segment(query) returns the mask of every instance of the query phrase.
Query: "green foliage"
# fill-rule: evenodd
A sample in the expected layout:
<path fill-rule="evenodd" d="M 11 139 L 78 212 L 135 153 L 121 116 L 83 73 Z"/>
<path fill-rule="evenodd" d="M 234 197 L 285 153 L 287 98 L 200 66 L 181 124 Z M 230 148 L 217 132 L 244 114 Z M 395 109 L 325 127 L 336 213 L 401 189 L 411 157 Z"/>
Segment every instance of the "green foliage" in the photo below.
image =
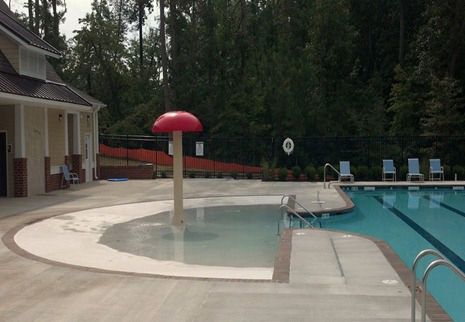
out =
<path fill-rule="evenodd" d="M 324 179 L 324 166 L 321 166 L 317 168 L 317 172 L 315 180 L 316 178 L 316 181 L 318 176 L 318 181 L 323 181 Z"/>
<path fill-rule="evenodd" d="M 196 176 L 195 172 L 189 172 L 188 176 L 190 177 L 188 178 L 195 178 Z"/>
<path fill-rule="evenodd" d="M 428 135 L 441 135 L 445 136 L 462 135 L 465 127 L 465 99 L 462 88 L 458 82 L 451 78 L 447 77 L 441 80 L 433 78 L 431 86 L 430 99 L 427 103 L 425 114 L 423 118 L 424 133 Z"/>
<path fill-rule="evenodd" d="M 288 169 L 284 167 L 282 167 L 278 169 L 278 179 L 281 181 L 286 181 L 288 176 Z"/>
<path fill-rule="evenodd" d="M 382 177 L 382 167 L 380 166 L 374 166 L 370 168 L 370 172 L 369 179 L 375 181 L 380 181 Z"/>
<path fill-rule="evenodd" d="M 231 178 L 236 179 L 238 178 L 238 173 L 234 171 L 230 173 Z"/>
<path fill-rule="evenodd" d="M 356 180 L 360 181 L 363 180 L 369 180 L 370 178 L 370 171 L 368 167 L 364 165 L 359 165 L 357 169 L 357 175 Z"/>
<path fill-rule="evenodd" d="M 452 168 L 448 165 L 443 165 L 444 175 L 444 179 L 447 180 L 453 180 L 454 178 L 454 176 L 452 172 Z"/>
<path fill-rule="evenodd" d="M 457 180 L 465 180 L 465 167 L 460 165 L 457 165 L 453 167 L 452 170 L 453 175 L 451 179 L 455 179 L 455 175 L 457 175 Z"/>
<path fill-rule="evenodd" d="M 354 1 L 350 0 L 270 1 L 219 0 L 215 1 L 167 1 L 166 29 L 168 44 L 168 74 L 164 81 L 169 85 L 168 97 L 174 107 L 188 110 L 199 116 L 209 137 L 327 136 L 400 135 L 462 135 L 465 124 L 464 86 L 465 82 L 465 41 L 464 32 L 465 10 L 456 10 L 462 0 L 432 1 Z M 165 111 L 162 78 L 160 74 L 162 58 L 160 28 L 141 28 L 153 6 L 153 1 L 123 1 L 93 0 L 92 11 L 81 20 L 81 26 L 65 51 L 63 69 L 66 81 L 103 101 L 107 106 L 101 113 L 100 121 L 103 131 L 118 134 L 148 134 L 154 118 Z M 59 0 L 57 17 L 39 16 L 39 32 L 45 35 L 45 21 L 62 21 L 65 17 Z M 244 148 L 259 159 L 275 157 L 258 144 L 255 150 L 244 143 Z M 268 165 L 264 170 L 263 179 L 272 179 L 275 166 Z M 59 45 L 59 30 L 47 39 Z M 400 19 L 404 22 L 403 39 L 398 39 Z M 229 146 L 218 147 L 218 153 L 229 153 Z M 304 154 L 299 160 L 304 164 L 309 161 Z M 135 28 L 141 32 L 135 37 L 131 32 Z M 402 17 L 400 4 L 406 6 Z M 323 174 L 318 168 L 317 174 L 322 180 Z"/>
<path fill-rule="evenodd" d="M 218 179 L 222 179 L 223 177 L 223 173 L 220 172 L 216 174 L 218 175 L 216 176 Z"/>
<path fill-rule="evenodd" d="M 305 169 L 305 174 L 308 181 L 315 181 L 316 179 L 315 177 L 317 172 L 314 166 L 312 165 L 308 165 Z"/>
<path fill-rule="evenodd" d="M 167 178 L 167 173 L 165 171 L 161 171 L 161 177 L 163 178 Z"/>
<path fill-rule="evenodd" d="M 302 169 L 298 166 L 294 166 L 293 168 L 292 166 L 292 175 L 295 180 L 298 180 L 300 177 L 302 173 Z"/>
<path fill-rule="evenodd" d="M 252 179 L 253 178 L 253 174 L 251 172 L 247 172 L 246 174 L 246 178 L 248 179 Z"/>
<path fill-rule="evenodd" d="M 271 162 L 271 163 L 265 160 L 264 159 L 261 163 L 262 173 L 262 178 L 264 181 L 273 180 L 274 180 L 274 170 L 276 166 L 276 161 Z"/>
<path fill-rule="evenodd" d="M 401 165 L 397 172 L 397 180 L 400 181 L 406 180 L 406 176 L 408 172 L 408 166 L 406 165 Z"/>

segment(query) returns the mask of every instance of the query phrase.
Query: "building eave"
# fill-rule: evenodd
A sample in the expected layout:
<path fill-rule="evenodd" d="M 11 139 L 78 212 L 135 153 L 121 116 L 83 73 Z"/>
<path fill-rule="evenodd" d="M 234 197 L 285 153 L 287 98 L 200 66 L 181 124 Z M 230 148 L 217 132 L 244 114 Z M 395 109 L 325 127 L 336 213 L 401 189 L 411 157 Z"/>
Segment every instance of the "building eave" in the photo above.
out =
<path fill-rule="evenodd" d="M 40 107 L 44 107 L 62 109 L 71 111 L 92 112 L 93 110 L 92 106 L 83 105 L 64 102 L 51 100 L 36 98 L 32 97 L 0 92 L 0 105 L 9 104 L 19 104 L 36 106 Z"/>
<path fill-rule="evenodd" d="M 3 25 L 0 25 L 0 30 L 4 33 L 10 38 L 21 46 L 26 48 L 29 50 L 55 58 L 60 58 L 63 56 L 62 55 L 30 44 L 25 41 L 16 35 Z"/>

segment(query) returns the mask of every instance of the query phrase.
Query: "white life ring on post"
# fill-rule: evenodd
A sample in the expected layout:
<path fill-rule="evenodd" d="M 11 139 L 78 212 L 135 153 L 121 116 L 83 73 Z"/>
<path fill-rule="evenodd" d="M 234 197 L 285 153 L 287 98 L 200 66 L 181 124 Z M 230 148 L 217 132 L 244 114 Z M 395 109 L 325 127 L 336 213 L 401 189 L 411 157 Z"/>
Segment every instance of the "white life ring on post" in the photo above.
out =
<path fill-rule="evenodd" d="M 289 155 L 293 152 L 294 148 L 294 143 L 292 139 L 290 138 L 286 138 L 283 143 L 282 147 L 285 153 L 287 153 Z"/>

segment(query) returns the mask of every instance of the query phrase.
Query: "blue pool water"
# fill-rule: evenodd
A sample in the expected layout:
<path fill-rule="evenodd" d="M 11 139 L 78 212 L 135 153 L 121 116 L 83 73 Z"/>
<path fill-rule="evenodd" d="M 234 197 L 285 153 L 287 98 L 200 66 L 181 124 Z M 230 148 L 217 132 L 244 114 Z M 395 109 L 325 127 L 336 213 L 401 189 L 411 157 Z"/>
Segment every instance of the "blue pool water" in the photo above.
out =
<path fill-rule="evenodd" d="M 425 248 L 432 248 L 440 251 L 461 270 L 465 272 L 465 192 L 448 189 L 425 189 L 414 191 L 403 189 L 394 189 L 390 190 L 360 191 L 346 191 L 356 206 L 351 213 L 331 217 L 323 220 L 323 228 L 347 231 L 367 235 L 386 241 L 407 266 L 410 268 L 416 255 Z M 443 267 L 438 267 L 431 273 L 428 284 L 428 289 L 440 304 L 455 321 L 465 321 L 465 284 L 449 270 Z M 418 267 L 417 275 L 420 279 L 426 267 L 434 258 L 430 257 L 425 257 Z"/>

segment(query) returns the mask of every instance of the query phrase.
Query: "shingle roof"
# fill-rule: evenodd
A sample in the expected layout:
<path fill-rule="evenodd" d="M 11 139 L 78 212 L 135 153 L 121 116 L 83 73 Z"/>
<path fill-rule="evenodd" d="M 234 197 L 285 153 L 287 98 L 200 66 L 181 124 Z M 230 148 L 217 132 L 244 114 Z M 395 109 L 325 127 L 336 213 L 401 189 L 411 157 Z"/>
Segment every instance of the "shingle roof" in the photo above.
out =
<path fill-rule="evenodd" d="M 16 74 L 16 72 L 15 70 L 4 55 L 2 51 L 0 49 L 0 72 L 10 73 L 12 74 Z"/>
<path fill-rule="evenodd" d="M 72 86 L 68 85 L 67 85 L 70 89 L 76 93 L 87 101 L 91 103 L 92 105 L 103 106 L 103 107 L 107 105 L 106 104 L 93 97 L 86 93 Z"/>
<path fill-rule="evenodd" d="M 36 79 L 17 75 L 0 72 L 0 92 L 36 98 L 80 105 L 87 106 L 91 106 L 91 104 L 71 90 L 65 85 L 50 83 Z"/>
<path fill-rule="evenodd" d="M 81 105 L 87 106 L 91 106 L 92 104 L 69 88 L 64 84 L 49 83 L 43 80 L 32 78 L 25 76 L 18 75 L 0 49 L 0 92 L 11 94 L 55 101 Z"/>
<path fill-rule="evenodd" d="M 46 79 L 53 82 L 64 84 L 64 82 L 61 78 L 57 73 L 54 68 L 50 63 L 51 62 L 46 61 Z"/>
<path fill-rule="evenodd" d="M 23 41 L 30 45 L 41 49 L 47 51 L 56 55 L 61 56 L 61 54 L 58 50 L 31 31 L 26 28 L 23 24 L 19 22 L 3 1 L 4 0 L 0 0 L 0 25 L 7 29 L 10 32 Z"/>

